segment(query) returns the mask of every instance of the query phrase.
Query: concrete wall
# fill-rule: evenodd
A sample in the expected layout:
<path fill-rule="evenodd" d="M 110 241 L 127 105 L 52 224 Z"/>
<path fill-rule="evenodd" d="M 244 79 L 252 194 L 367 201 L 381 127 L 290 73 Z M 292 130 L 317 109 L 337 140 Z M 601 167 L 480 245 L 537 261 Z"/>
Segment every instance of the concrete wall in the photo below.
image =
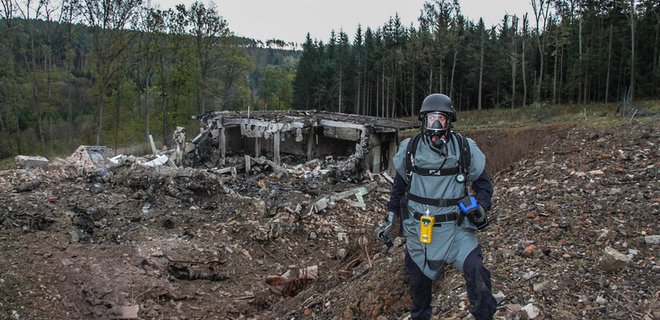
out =
<path fill-rule="evenodd" d="M 323 158 L 327 156 L 340 157 L 348 157 L 354 154 L 361 135 L 361 130 L 354 128 L 347 128 L 335 126 L 320 126 L 303 128 L 299 134 L 296 130 L 280 132 L 280 143 L 279 148 L 281 156 L 288 155 L 294 155 L 303 161 L 315 158 Z M 370 137 L 369 144 L 370 152 L 366 154 L 360 166 L 374 173 L 378 173 L 386 169 L 390 174 L 394 174 L 392 159 L 396 153 L 398 145 L 397 133 L 373 133 Z M 254 138 L 242 136 L 240 126 L 225 126 L 227 155 L 245 154 L 252 156 L 267 156 L 271 161 L 274 156 L 274 141 L 275 135 L 271 135 L 268 139 L 262 138 Z"/>

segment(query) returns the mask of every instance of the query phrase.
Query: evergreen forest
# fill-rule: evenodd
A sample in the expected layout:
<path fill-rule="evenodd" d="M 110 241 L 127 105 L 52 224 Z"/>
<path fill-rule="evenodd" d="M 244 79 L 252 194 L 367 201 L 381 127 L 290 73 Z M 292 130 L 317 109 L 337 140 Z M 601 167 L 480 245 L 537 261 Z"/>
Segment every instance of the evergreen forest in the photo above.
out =
<path fill-rule="evenodd" d="M 303 53 L 296 70 L 293 107 L 305 109 L 319 109 L 386 117 L 414 116 L 426 94 L 438 92 L 451 96 L 458 110 L 490 108 L 511 108 L 560 104 L 621 101 L 624 96 L 630 99 L 655 98 L 660 92 L 660 54 L 659 50 L 660 2 L 653 0 L 531 0 L 532 11 L 522 17 L 505 15 L 496 26 L 486 27 L 481 19 L 476 22 L 465 20 L 458 1 L 437 0 L 426 2 L 416 25 L 403 26 L 396 15 L 376 30 L 359 28 L 351 40 L 344 31 L 332 32 L 327 43 L 313 40 L 309 35 L 302 47 Z"/>
<path fill-rule="evenodd" d="M 263 41 L 235 36 L 219 7 L 199 3 L 162 10 L 137 0 L 0 0 L 0 159 L 20 154 L 68 154 L 81 144 L 105 145 L 115 149 L 145 143 L 151 134 L 163 145 L 169 145 L 176 126 L 187 127 L 190 139 L 199 130 L 193 116 L 212 110 L 303 110 L 312 109 L 386 117 L 414 116 L 424 96 L 435 91 L 451 95 L 458 110 L 503 108 L 621 101 L 623 96 L 633 99 L 655 99 L 659 95 L 660 61 L 659 47 L 660 5 L 654 0 L 531 0 L 532 11 L 522 16 L 505 15 L 496 26 L 486 26 L 483 21 L 469 21 L 462 15 L 459 1 L 435 0 L 424 3 L 417 22 L 405 27 L 395 14 L 379 28 L 359 28 L 351 37 L 341 30 L 332 32 L 326 42 L 308 36 L 301 46 L 275 39 Z"/>

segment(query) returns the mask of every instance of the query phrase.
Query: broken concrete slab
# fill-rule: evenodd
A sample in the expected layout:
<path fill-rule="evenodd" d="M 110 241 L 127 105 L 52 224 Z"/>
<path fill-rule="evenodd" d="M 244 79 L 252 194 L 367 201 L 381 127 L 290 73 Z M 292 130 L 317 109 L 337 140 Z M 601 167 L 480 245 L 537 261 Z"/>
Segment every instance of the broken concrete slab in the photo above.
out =
<path fill-rule="evenodd" d="M 160 166 L 167 164 L 169 160 L 169 157 L 166 155 L 160 155 L 155 159 L 140 164 L 142 165 L 151 167 Z"/>
<path fill-rule="evenodd" d="M 79 174 L 83 174 L 85 172 L 97 172 L 114 166 L 115 164 L 106 157 L 112 152 L 110 148 L 103 146 L 96 146 L 80 145 L 77 150 L 66 159 L 67 163 L 78 167 Z"/>
<path fill-rule="evenodd" d="M 49 162 L 47 158 L 40 156 L 31 156 L 19 155 L 15 157 L 15 161 L 18 168 L 26 169 L 35 168 L 42 168 L 47 166 Z"/>
<path fill-rule="evenodd" d="M 377 182 L 372 182 L 362 186 L 328 196 L 324 196 L 319 199 L 317 199 L 311 207 L 310 213 L 318 213 L 322 211 L 327 208 L 332 209 L 337 202 L 343 200 L 352 206 L 360 208 L 364 210 L 366 209 L 366 205 L 364 202 L 363 196 L 367 194 L 372 190 L 378 186 Z M 354 195 L 356 196 L 357 201 L 353 201 L 346 199 Z"/>

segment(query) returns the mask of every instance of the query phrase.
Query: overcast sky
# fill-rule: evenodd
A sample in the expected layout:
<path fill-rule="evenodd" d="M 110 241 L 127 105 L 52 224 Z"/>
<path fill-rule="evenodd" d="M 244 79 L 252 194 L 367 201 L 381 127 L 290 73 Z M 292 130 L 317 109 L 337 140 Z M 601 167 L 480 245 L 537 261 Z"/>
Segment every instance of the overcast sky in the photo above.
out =
<path fill-rule="evenodd" d="M 333 28 L 337 33 L 340 29 L 349 35 L 352 42 L 358 24 L 362 25 L 363 31 L 368 27 L 374 29 L 381 27 L 388 21 L 389 17 L 398 14 L 404 26 L 419 26 L 417 21 L 425 0 L 217 0 L 210 2 L 206 0 L 200 0 L 203 4 L 215 3 L 219 13 L 228 23 L 230 30 L 237 35 L 259 40 L 278 39 L 288 42 L 303 43 L 308 31 L 313 39 L 327 41 Z M 521 15 L 525 12 L 531 12 L 530 0 L 460 0 L 462 13 L 470 20 L 475 22 L 482 16 L 487 26 L 498 23 L 506 13 Z M 177 4 L 184 3 L 188 8 L 195 0 L 151 0 L 153 6 L 159 5 L 163 9 L 172 8 Z"/>

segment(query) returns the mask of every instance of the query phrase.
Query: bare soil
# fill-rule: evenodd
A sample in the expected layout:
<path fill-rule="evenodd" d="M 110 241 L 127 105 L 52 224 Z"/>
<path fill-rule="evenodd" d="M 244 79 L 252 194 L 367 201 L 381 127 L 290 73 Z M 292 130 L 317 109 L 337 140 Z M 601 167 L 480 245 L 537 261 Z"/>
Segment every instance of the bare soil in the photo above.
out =
<path fill-rule="evenodd" d="M 110 170 L 80 175 L 74 166 L 57 165 L 42 169 L 0 171 L 0 319 L 405 319 L 410 301 L 403 264 L 404 245 L 399 237 L 390 251 L 374 239 L 372 230 L 385 214 L 390 184 L 379 176 L 357 181 L 344 181 L 328 175 L 312 177 L 276 174 L 267 165 L 257 166 L 248 174 L 229 175 L 189 168 L 170 171 L 127 164 Z M 490 166 L 495 189 L 493 223 L 479 234 L 488 266 L 492 272 L 494 289 L 501 301 L 496 319 L 660 319 L 660 297 L 657 235 L 660 207 L 658 127 L 636 125 L 616 128 L 558 127 L 512 131 L 498 129 L 470 132 L 496 167 Z M 449 268 L 435 284 L 433 300 L 435 319 L 463 319 L 468 306 L 465 284 L 460 273 Z M 310 209 L 320 197 L 368 185 L 365 211 L 340 200 L 318 214 Z M 318 265 L 318 278 L 285 281 L 283 289 L 266 284 L 265 278 Z M 612 262 L 604 253 L 609 246 L 629 260 Z"/>

